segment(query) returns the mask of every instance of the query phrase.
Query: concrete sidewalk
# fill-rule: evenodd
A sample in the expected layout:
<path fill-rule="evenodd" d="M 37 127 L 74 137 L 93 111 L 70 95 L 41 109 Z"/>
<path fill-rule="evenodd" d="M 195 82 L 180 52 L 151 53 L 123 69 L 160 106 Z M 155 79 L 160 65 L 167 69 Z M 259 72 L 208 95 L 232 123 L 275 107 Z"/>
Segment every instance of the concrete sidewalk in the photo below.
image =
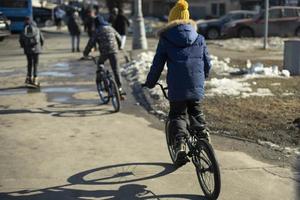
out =
<path fill-rule="evenodd" d="M 172 167 L 165 143 L 165 138 L 163 132 L 152 127 L 151 123 L 142 117 L 124 113 L 110 114 L 111 107 L 92 104 L 76 105 L 49 102 L 49 94 L 39 93 L 34 93 L 29 95 L 17 95 L 1 96 L 1 103 L 3 107 L 0 111 L 1 116 L 0 153 L 0 199 L 28 199 L 32 200 L 41 199 L 100 199 L 104 198 L 121 199 L 205 199 L 198 183 L 193 165 L 189 164 L 177 170 Z M 293 199 L 294 180 L 290 170 L 266 164 L 255 160 L 243 153 L 216 151 L 220 163 L 222 174 L 222 191 L 220 199 L 237 200 L 270 199 L 274 200 Z M 95 92 L 82 92 L 72 95 L 74 99 L 89 100 L 98 100 Z"/>

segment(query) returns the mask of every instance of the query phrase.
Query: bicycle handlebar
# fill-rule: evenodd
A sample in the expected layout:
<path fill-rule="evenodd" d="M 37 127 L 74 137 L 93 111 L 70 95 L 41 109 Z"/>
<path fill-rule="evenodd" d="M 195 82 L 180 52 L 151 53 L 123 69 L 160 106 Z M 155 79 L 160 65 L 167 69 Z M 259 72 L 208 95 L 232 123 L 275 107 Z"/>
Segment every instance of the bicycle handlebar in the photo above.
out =
<path fill-rule="evenodd" d="M 78 60 L 91 60 L 89 59 L 93 60 L 94 63 L 97 64 L 97 57 L 91 56 L 85 56 L 87 57 L 82 57 Z"/>
<path fill-rule="evenodd" d="M 167 94 L 166 91 L 167 89 L 168 91 L 168 87 L 164 87 L 162 84 L 158 83 L 155 84 L 158 85 L 161 89 L 165 98 L 168 99 L 169 99 Z"/>
<path fill-rule="evenodd" d="M 168 87 L 164 87 L 162 84 L 158 83 L 155 84 L 158 85 L 160 87 L 163 94 L 166 99 L 169 99 L 167 94 L 166 90 L 168 90 Z M 143 87 L 147 87 L 146 84 L 142 84 L 141 86 Z"/>

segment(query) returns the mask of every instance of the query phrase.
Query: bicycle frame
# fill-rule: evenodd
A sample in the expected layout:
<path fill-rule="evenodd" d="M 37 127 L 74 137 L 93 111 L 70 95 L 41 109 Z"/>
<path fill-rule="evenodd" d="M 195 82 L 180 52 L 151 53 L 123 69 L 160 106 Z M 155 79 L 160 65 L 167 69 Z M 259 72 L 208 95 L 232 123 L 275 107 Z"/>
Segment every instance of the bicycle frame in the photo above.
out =
<path fill-rule="evenodd" d="M 184 138 L 189 150 L 188 154 L 186 154 L 190 157 L 192 157 L 196 148 L 195 149 L 195 144 L 198 140 L 202 140 L 205 138 L 201 138 L 197 136 L 196 132 L 197 132 L 196 130 L 192 130 L 189 125 L 189 120 L 187 120 L 188 125 L 187 126 L 188 133 Z M 164 87 L 162 84 L 158 83 L 156 83 L 161 89 L 162 92 L 165 98 L 169 100 L 166 90 L 168 89 L 168 87 Z"/>

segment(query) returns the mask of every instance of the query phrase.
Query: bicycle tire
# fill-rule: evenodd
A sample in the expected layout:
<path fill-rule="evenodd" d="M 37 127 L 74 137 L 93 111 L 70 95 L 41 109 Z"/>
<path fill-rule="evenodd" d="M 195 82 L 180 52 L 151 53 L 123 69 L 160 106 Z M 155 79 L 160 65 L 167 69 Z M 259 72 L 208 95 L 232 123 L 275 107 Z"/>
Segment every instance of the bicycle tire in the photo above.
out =
<path fill-rule="evenodd" d="M 175 137 L 170 134 L 169 129 L 170 120 L 168 119 L 167 118 L 165 125 L 165 130 L 167 146 L 169 153 L 170 156 L 173 163 L 176 167 L 179 167 L 187 163 L 186 162 L 185 160 L 176 160 L 175 142 L 176 141 Z"/>
<path fill-rule="evenodd" d="M 195 166 L 198 179 L 199 182 L 202 190 L 207 198 L 211 200 L 216 200 L 219 196 L 221 188 L 221 178 L 219 166 L 217 161 L 215 155 L 214 151 L 212 147 L 207 141 L 203 139 L 197 141 L 197 155 L 193 155 L 193 162 Z M 213 179 L 214 183 L 212 188 L 208 188 L 209 181 L 203 177 L 203 175 L 208 172 L 212 174 L 213 174 Z M 208 165 L 207 167 L 203 165 Z"/>
<path fill-rule="evenodd" d="M 105 90 L 105 86 L 104 82 L 99 75 L 97 75 L 96 80 L 96 84 L 99 97 L 103 104 L 107 104 L 109 101 L 110 100 L 109 95 L 106 89 Z"/>
<path fill-rule="evenodd" d="M 110 82 L 109 91 L 110 89 L 110 95 L 109 95 L 111 99 L 112 104 L 115 112 L 119 112 L 121 106 L 120 103 L 120 95 L 117 85 L 115 81 L 111 79 Z"/>

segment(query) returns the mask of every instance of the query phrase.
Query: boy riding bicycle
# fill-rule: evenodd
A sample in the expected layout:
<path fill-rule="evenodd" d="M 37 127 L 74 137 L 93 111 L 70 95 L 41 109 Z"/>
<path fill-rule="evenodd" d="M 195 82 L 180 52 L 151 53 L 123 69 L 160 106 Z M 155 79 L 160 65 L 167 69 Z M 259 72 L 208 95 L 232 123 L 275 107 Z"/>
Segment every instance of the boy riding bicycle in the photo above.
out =
<path fill-rule="evenodd" d="M 111 27 L 108 22 L 105 21 L 103 17 L 98 15 L 95 20 L 96 31 L 94 35 L 90 38 L 86 47 L 83 53 L 84 57 L 88 56 L 91 50 L 95 45 L 97 42 L 98 44 L 100 53 L 99 64 L 104 64 L 105 61 L 108 60 L 110 61 L 111 67 L 114 74 L 114 77 L 119 89 L 120 94 L 126 94 L 122 92 L 122 86 L 120 74 L 119 69 L 119 65 L 118 56 L 119 48 L 121 44 L 121 37 L 114 28 Z"/>
<path fill-rule="evenodd" d="M 153 62 L 145 84 L 148 88 L 153 88 L 158 81 L 165 64 L 167 62 L 168 72 L 167 77 L 168 91 L 170 106 L 169 118 L 170 120 L 169 132 L 176 136 L 176 160 L 180 159 L 181 160 L 185 159 L 186 155 L 184 139 L 187 133 L 186 112 L 192 118 L 191 123 L 195 123 L 207 134 L 206 137 L 209 137 L 208 133 L 205 128 L 205 122 L 201 107 L 201 101 L 204 96 L 204 86 L 205 78 L 208 77 L 211 66 L 210 61 L 204 37 L 198 34 L 195 22 L 189 19 L 188 3 L 184 0 L 179 0 L 170 12 L 168 21 L 170 22 L 159 33 L 160 38 Z"/>

